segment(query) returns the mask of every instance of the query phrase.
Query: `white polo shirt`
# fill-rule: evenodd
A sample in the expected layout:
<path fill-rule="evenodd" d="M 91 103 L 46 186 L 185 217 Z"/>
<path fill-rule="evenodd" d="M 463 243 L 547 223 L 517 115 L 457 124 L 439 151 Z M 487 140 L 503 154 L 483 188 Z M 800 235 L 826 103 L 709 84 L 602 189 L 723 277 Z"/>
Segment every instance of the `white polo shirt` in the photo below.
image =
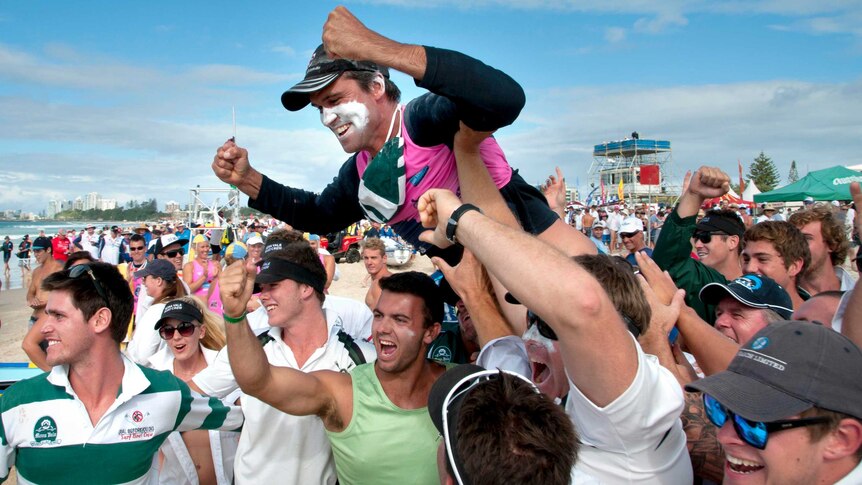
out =
<path fill-rule="evenodd" d="M 241 402 L 246 419 L 241 435 L 234 464 L 234 475 L 237 484 L 250 483 L 310 484 L 334 484 L 337 478 L 330 445 L 321 420 L 316 416 L 295 416 L 284 413 L 251 396 L 243 395 Z M 268 333 L 271 338 L 263 347 L 269 363 L 273 365 L 287 367 L 307 372 L 322 370 L 331 370 L 347 372 L 356 366 L 338 335 L 343 317 L 330 310 L 325 310 L 329 334 L 326 346 L 316 349 L 303 366 L 299 368 L 292 350 L 281 340 L 281 328 L 273 327 Z M 208 395 L 222 397 L 238 388 L 229 364 L 227 347 L 217 355 L 211 365 L 193 378 L 195 384 Z M 373 345 L 356 338 L 355 342 L 360 348 L 367 362 L 372 362 L 377 358 Z M 350 321 L 345 323 L 344 327 L 361 328 L 363 324 Z"/>

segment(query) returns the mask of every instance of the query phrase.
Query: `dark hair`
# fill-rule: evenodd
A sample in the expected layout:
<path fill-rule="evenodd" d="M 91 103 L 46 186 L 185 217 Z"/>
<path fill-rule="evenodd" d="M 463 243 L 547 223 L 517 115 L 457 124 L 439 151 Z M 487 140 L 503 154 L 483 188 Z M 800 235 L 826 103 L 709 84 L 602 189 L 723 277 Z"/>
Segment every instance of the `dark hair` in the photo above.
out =
<path fill-rule="evenodd" d="M 300 240 L 288 242 L 283 248 L 266 256 L 266 259 L 281 259 L 292 263 L 302 267 L 312 273 L 313 276 L 321 281 L 325 282 L 327 277 L 325 269 L 317 252 L 313 249 L 307 241 L 300 239 Z M 323 292 L 315 290 L 315 294 L 322 305 L 326 297 Z M 268 242 L 272 241 L 272 236 L 269 236 Z"/>
<path fill-rule="evenodd" d="M 713 237 L 719 236 L 725 242 L 729 236 L 736 236 L 740 239 L 736 249 L 739 256 L 743 250 L 742 238 L 739 234 L 744 234 L 746 228 L 740 216 L 735 210 L 729 209 L 718 209 L 712 209 L 706 212 L 704 216 L 718 217 L 734 225 L 738 230 L 738 234 L 714 234 Z"/>
<path fill-rule="evenodd" d="M 810 265 L 811 261 L 810 251 L 808 243 L 801 231 L 791 223 L 784 221 L 763 221 L 752 226 L 745 232 L 744 237 L 745 243 L 760 241 L 770 242 L 783 260 L 785 268 L 789 268 L 794 262 L 801 259 L 803 264 L 798 275 L 803 274 Z"/>
<path fill-rule="evenodd" d="M 46 291 L 66 291 L 71 294 L 73 306 L 81 311 L 85 320 L 89 320 L 99 309 L 107 305 L 111 312 L 110 332 L 113 339 L 119 344 L 125 337 L 132 314 L 133 304 L 133 296 L 126 280 L 113 265 L 101 262 L 92 262 L 87 264 L 96 279 L 95 283 L 87 272 L 76 278 L 71 278 L 69 269 L 53 273 L 44 279 L 41 288 Z M 97 282 L 104 292 L 107 302 L 100 295 L 96 287 Z"/>
<path fill-rule="evenodd" d="M 436 323 L 441 323 L 443 319 L 443 298 L 440 290 L 431 277 L 424 273 L 413 271 L 408 271 L 394 274 L 385 278 L 381 279 L 379 283 L 382 291 L 388 291 L 394 293 L 413 295 L 423 300 L 424 304 L 423 313 L 424 318 L 423 327 L 427 328 Z"/>
<path fill-rule="evenodd" d="M 606 255 L 598 254 L 594 255 L 580 255 L 572 258 L 597 280 L 605 290 L 617 311 L 623 315 L 628 316 L 638 328 L 641 334 L 646 333 L 651 317 L 651 309 L 643 292 L 632 270 L 632 266 L 623 258 L 613 257 Z"/>
<path fill-rule="evenodd" d="M 356 80 L 362 90 L 367 93 L 371 92 L 374 80 L 377 74 L 376 72 L 364 71 L 344 71 L 344 78 Z M 389 100 L 396 103 L 400 102 L 401 93 L 399 88 L 388 78 L 384 76 L 385 94 Z"/>
<path fill-rule="evenodd" d="M 831 252 L 830 257 L 833 266 L 839 266 L 843 264 L 849 252 L 850 244 L 844 229 L 843 224 L 836 218 L 832 208 L 825 204 L 817 204 L 812 207 L 795 212 L 789 216 L 788 222 L 800 229 L 810 223 L 819 221 L 821 224 L 821 235 L 826 245 Z"/>
<path fill-rule="evenodd" d="M 64 270 L 68 269 L 77 263 L 81 261 L 92 262 L 96 261 L 92 256 L 89 251 L 78 251 L 71 253 L 64 264 L 63 268 Z"/>
<path fill-rule="evenodd" d="M 130 242 L 134 241 L 135 242 L 143 242 L 145 245 L 145 250 L 146 248 L 146 240 L 142 235 L 135 233 L 130 236 Z"/>
<path fill-rule="evenodd" d="M 457 452 L 463 464 L 463 471 L 473 485 L 510 483 L 569 484 L 571 477 L 571 471 L 576 461 L 579 442 L 572 422 L 560 406 L 519 378 L 501 372 L 500 377 L 478 385 L 465 396 L 460 408 L 457 427 Z"/>

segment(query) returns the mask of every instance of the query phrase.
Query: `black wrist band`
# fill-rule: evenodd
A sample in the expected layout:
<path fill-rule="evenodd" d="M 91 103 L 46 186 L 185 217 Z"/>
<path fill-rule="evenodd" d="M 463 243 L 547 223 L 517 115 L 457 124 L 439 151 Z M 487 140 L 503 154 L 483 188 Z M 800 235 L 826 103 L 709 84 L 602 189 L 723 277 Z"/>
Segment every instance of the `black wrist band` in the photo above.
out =
<path fill-rule="evenodd" d="M 458 222 L 465 213 L 472 210 L 482 213 L 481 209 L 472 204 L 466 203 L 456 209 L 451 215 L 448 221 L 446 229 L 446 237 L 452 244 L 457 244 L 455 235 L 457 228 Z"/>

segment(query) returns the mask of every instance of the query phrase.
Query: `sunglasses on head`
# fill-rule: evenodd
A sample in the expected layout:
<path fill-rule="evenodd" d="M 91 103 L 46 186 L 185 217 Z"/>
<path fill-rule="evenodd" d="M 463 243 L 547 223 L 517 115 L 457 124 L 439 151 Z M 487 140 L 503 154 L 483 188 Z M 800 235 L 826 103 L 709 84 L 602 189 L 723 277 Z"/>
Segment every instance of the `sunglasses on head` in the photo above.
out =
<path fill-rule="evenodd" d="M 445 397 L 443 403 L 442 421 L 443 437 L 448 460 L 453 472 L 456 483 L 460 485 L 464 483 L 456 458 L 454 454 L 455 450 L 450 433 L 450 428 L 449 421 L 458 417 L 449 415 L 452 411 L 452 404 L 457 401 L 460 397 L 468 393 L 477 386 L 487 382 L 492 382 L 501 378 L 501 374 L 505 373 L 521 380 L 528 384 L 535 393 L 541 393 L 533 382 L 521 375 L 516 373 L 500 369 L 493 370 L 486 370 L 466 376 L 456 383 L 449 391 Z"/>
<path fill-rule="evenodd" d="M 708 418 L 715 426 L 721 428 L 730 417 L 737 435 L 746 443 L 762 451 L 767 445 L 769 434 L 780 431 L 799 427 L 803 427 L 827 422 L 830 418 L 823 416 L 768 422 L 752 421 L 744 418 L 732 412 L 710 395 L 704 393 L 703 397 L 705 410 Z"/>
<path fill-rule="evenodd" d="M 179 254 L 180 256 L 184 255 L 184 250 L 182 249 L 178 249 L 176 250 L 168 251 L 161 253 L 168 258 L 173 258 L 178 256 Z"/>
<path fill-rule="evenodd" d="M 110 307 L 105 291 L 95 276 L 89 264 L 82 264 L 73 266 L 69 270 L 69 277 L 73 279 L 77 279 L 85 274 L 89 275 L 97 292 L 105 303 L 105 306 Z"/>
<path fill-rule="evenodd" d="M 159 334 L 163 340 L 169 340 L 173 338 L 175 330 L 180 336 L 185 337 L 191 336 L 194 332 L 197 326 L 191 322 L 181 322 L 177 327 L 165 326 L 160 327 Z"/>
<path fill-rule="evenodd" d="M 621 233 L 619 234 L 621 238 L 626 239 L 632 238 L 640 232 L 641 231 L 634 231 L 636 232 L 626 233 Z"/>

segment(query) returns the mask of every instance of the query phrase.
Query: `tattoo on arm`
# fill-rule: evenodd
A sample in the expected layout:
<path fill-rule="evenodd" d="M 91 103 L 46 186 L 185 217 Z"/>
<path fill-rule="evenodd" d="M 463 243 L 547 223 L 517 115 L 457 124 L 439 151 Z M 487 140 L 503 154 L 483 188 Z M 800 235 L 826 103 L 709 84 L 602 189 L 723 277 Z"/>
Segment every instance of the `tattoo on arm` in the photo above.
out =
<path fill-rule="evenodd" d="M 695 477 L 721 483 L 723 479 L 724 454 L 717 438 L 717 429 L 707 418 L 703 405 L 702 394 L 685 392 L 685 407 L 681 416 Z"/>

